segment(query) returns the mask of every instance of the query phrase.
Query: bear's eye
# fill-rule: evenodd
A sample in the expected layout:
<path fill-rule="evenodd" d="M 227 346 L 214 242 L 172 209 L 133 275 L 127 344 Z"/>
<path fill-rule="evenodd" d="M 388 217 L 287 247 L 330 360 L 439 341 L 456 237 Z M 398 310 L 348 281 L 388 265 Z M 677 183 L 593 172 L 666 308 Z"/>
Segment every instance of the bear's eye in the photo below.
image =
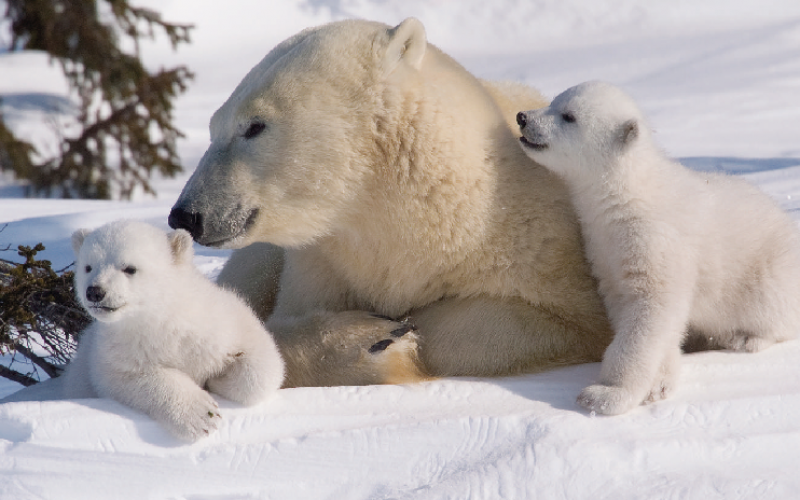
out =
<path fill-rule="evenodd" d="M 138 269 L 134 266 L 128 266 L 124 268 L 123 271 L 125 274 L 132 275 L 136 274 L 137 270 Z"/>
<path fill-rule="evenodd" d="M 90 273 L 92 271 L 92 267 L 90 265 L 86 265 L 85 267 L 85 271 L 86 273 Z"/>
<path fill-rule="evenodd" d="M 242 136 L 246 139 L 250 139 L 255 137 L 262 133 L 265 129 L 267 125 L 262 122 L 252 122 L 248 128 Z"/>
<path fill-rule="evenodd" d="M 561 114 L 561 116 L 564 121 L 568 123 L 574 123 L 576 122 L 576 118 L 574 114 L 570 112 L 566 112 Z"/>

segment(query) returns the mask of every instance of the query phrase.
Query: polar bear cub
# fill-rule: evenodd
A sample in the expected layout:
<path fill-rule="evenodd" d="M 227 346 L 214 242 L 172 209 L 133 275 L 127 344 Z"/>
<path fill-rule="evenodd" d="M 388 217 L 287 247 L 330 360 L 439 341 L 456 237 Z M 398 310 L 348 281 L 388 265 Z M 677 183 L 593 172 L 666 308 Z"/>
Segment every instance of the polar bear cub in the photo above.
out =
<path fill-rule="evenodd" d="M 178 230 L 169 234 L 143 222 L 118 220 L 94 230 L 77 230 L 71 238 L 76 255 L 75 289 L 81 303 L 95 320 L 83 333 L 77 352 L 63 375 L 66 398 L 108 397 L 141 411 L 163 424 L 179 437 L 193 441 L 217 429 L 220 418 L 217 402 L 204 388 L 238 403 L 249 405 L 261 402 L 276 392 L 283 380 L 284 365 L 274 340 L 247 306 L 233 293 L 218 287 L 201 275 L 193 265 L 192 237 L 186 231 Z"/>
<path fill-rule="evenodd" d="M 702 335 L 707 346 L 752 352 L 796 336 L 800 323 L 800 238 L 794 222 L 765 194 L 741 179 L 722 175 L 694 172 L 667 158 L 654 143 L 643 115 L 631 98 L 612 85 L 600 82 L 588 82 L 566 90 L 546 108 L 518 113 L 522 148 L 531 158 L 559 175 L 568 185 L 582 225 L 586 251 L 616 335 L 604 354 L 599 383 L 585 388 L 577 400 L 583 407 L 605 414 L 620 414 L 639 404 L 662 399 L 673 390 L 679 367 L 681 345 L 687 335 Z"/>

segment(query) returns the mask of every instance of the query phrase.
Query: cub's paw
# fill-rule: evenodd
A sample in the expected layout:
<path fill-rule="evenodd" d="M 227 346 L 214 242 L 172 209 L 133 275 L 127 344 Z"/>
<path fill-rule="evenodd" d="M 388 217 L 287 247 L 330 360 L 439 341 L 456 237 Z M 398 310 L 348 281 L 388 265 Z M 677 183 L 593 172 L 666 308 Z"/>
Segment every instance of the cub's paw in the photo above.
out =
<path fill-rule="evenodd" d="M 206 391 L 200 391 L 197 397 L 184 401 L 183 405 L 171 409 L 170 416 L 167 425 L 174 435 L 180 439 L 192 442 L 209 435 L 217 429 L 221 421 L 218 404 Z"/>
<path fill-rule="evenodd" d="M 660 379 L 651 389 L 644 401 L 645 404 L 653 403 L 659 401 L 666 399 L 673 393 L 675 386 L 674 377 Z"/>
<path fill-rule="evenodd" d="M 595 384 L 587 387 L 579 394 L 577 401 L 580 405 L 588 410 L 601 414 L 608 415 L 616 415 L 624 413 L 636 406 L 641 402 L 634 397 L 629 390 L 621 387 Z"/>
<path fill-rule="evenodd" d="M 726 347 L 734 351 L 753 353 L 758 352 L 774 344 L 774 340 L 764 338 L 751 335 L 740 334 L 734 337 Z"/>
<path fill-rule="evenodd" d="M 643 402 L 646 404 L 652 403 L 666 399 L 671 396 L 675 389 L 679 377 L 681 356 L 679 350 L 675 349 L 670 352 L 662 363 L 661 367 L 656 375 L 655 381 Z"/>

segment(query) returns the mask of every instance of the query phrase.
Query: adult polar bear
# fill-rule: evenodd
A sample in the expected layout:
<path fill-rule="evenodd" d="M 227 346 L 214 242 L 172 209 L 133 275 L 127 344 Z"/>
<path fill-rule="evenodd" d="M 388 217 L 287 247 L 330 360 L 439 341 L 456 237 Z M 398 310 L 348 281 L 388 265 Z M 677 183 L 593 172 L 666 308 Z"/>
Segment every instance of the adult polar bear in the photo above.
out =
<path fill-rule="evenodd" d="M 268 323 L 286 361 L 286 385 L 345 385 L 406 382 L 433 376 L 489 376 L 530 372 L 568 363 L 599 361 L 613 335 L 581 248 L 579 228 L 565 188 L 555 176 L 526 157 L 517 144 L 516 112 L 547 105 L 537 92 L 519 85 L 482 83 L 426 40 L 424 26 L 412 17 L 394 28 L 373 22 L 348 20 L 306 30 L 277 45 L 243 80 L 210 121 L 211 145 L 170 213 L 170 226 L 189 230 L 200 245 L 237 249 L 219 276 L 219 283 L 238 290 Z M 409 316 L 418 329 L 416 335 L 403 325 L 382 316 L 397 318 Z"/>

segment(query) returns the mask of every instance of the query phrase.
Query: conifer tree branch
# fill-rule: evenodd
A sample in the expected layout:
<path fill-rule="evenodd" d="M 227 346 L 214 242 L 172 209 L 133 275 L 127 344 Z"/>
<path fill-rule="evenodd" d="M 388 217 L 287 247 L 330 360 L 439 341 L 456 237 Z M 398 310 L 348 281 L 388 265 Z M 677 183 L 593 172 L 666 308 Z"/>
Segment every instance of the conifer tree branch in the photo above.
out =
<path fill-rule="evenodd" d="M 155 193 L 148 180 L 155 171 L 169 178 L 182 170 L 177 153 L 177 141 L 182 135 L 172 124 L 172 100 L 185 89 L 193 74 L 184 66 L 152 72 L 145 68 L 139 57 L 138 43 L 143 37 L 154 38 L 156 31 L 166 35 L 173 47 L 190 41 L 191 25 L 165 22 L 154 10 L 130 6 L 127 0 L 104 0 L 104 5 L 110 8 L 111 16 L 99 16 L 98 0 L 7 0 L 6 17 L 11 20 L 12 49 L 43 50 L 59 64 L 79 105 L 77 119 L 82 130 L 77 137 L 63 139 L 59 156 L 34 162 L 35 151 L 32 146 L 17 140 L 0 121 L 0 168 L 13 171 L 18 178 L 28 179 L 35 194 L 91 198 L 130 197 L 137 186 L 149 193 Z M 120 37 L 130 38 L 136 48 L 133 55 L 120 49 Z"/>

